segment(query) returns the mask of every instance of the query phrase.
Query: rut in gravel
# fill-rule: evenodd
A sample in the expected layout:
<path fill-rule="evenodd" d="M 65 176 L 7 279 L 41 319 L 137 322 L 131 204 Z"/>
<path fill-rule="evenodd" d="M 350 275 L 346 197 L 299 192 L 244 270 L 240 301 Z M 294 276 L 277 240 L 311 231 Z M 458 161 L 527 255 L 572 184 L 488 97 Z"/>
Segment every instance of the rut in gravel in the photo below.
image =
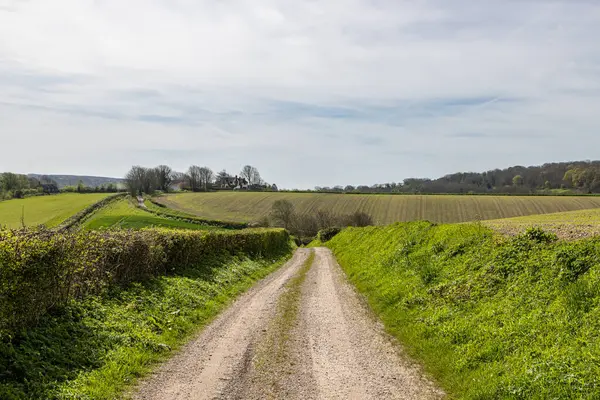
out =
<path fill-rule="evenodd" d="M 214 322 L 153 375 L 141 384 L 132 398 L 141 400 L 252 399 L 440 399 L 445 394 L 424 377 L 418 367 L 411 363 L 389 336 L 384 333 L 382 327 L 347 280 L 328 248 L 299 249 L 287 264 L 242 296 Z"/>

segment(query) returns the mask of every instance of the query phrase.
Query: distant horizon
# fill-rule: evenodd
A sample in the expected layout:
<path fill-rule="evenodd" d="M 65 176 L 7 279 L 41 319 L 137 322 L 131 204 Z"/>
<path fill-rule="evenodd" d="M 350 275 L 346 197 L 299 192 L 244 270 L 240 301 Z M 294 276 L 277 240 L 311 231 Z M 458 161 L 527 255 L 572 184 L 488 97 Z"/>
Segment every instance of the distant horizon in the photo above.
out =
<path fill-rule="evenodd" d="M 372 182 L 351 183 L 343 182 L 339 182 L 334 184 L 324 185 L 314 185 L 310 187 L 303 188 L 297 187 L 287 187 L 276 182 L 272 182 L 265 178 L 268 183 L 277 185 L 280 189 L 287 190 L 312 190 L 316 187 L 330 187 L 350 185 L 354 186 L 365 185 L 371 185 L 389 183 L 400 183 L 407 179 L 428 179 L 433 180 L 441 178 L 448 175 L 463 173 L 482 173 L 499 169 L 502 170 L 509 168 L 522 167 L 528 168 L 533 167 L 539 167 L 548 164 L 575 163 L 596 162 L 600 161 L 600 159 L 587 159 L 583 160 L 549 161 L 538 164 L 524 165 L 526 164 L 518 164 L 493 168 L 477 171 L 455 171 L 435 176 L 426 177 L 422 176 L 416 176 L 406 177 L 399 180 Z M 66 176 L 100 178 L 124 180 L 125 172 L 122 177 L 93 174 L 80 174 L 58 173 L 25 173 L 7 170 L 2 172 L 11 172 L 26 175 Z M 239 175 L 239 171 L 235 173 L 227 171 L 231 176 Z M 185 170 L 174 170 L 174 172 L 185 172 Z M 212 169 L 215 174 L 221 170 Z M 145 167 L 154 167 L 158 165 L 144 166 Z M 259 170 L 261 174 L 264 172 Z"/>

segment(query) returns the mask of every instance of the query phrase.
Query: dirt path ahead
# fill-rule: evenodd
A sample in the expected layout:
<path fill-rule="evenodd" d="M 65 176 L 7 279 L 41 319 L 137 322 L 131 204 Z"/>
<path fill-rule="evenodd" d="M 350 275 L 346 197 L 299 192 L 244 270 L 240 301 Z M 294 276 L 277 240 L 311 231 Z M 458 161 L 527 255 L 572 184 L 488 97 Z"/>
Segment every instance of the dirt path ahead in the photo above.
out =
<path fill-rule="evenodd" d="M 383 331 L 381 326 L 345 278 L 328 249 L 298 249 L 290 262 L 241 297 L 200 335 L 140 386 L 133 398 L 139 400 L 263 399 L 437 399 L 443 397 L 443 393 L 420 375 L 419 371 Z"/>

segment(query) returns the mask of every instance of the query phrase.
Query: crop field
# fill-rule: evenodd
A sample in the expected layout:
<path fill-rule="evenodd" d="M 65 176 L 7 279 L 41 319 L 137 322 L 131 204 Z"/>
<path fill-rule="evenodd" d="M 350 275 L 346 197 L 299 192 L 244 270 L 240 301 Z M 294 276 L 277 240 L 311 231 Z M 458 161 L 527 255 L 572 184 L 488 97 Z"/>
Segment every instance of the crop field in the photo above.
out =
<path fill-rule="evenodd" d="M 89 219 L 84 222 L 84 228 L 89 230 L 107 228 L 139 229 L 149 227 L 158 227 L 184 229 L 203 230 L 219 230 L 220 228 L 209 226 L 162 218 L 144 211 L 134 206 L 129 200 L 124 199 L 113 203 L 101 209 L 92 215 Z"/>
<path fill-rule="evenodd" d="M 50 196 L 39 196 L 22 199 L 15 199 L 0 202 L 0 226 L 5 226 L 9 228 L 17 228 L 21 226 L 21 219 L 22 215 L 26 226 L 34 226 L 43 224 L 49 227 L 55 227 L 68 218 L 106 197 L 112 195 L 103 193 L 93 194 L 78 194 L 70 193 Z"/>
<path fill-rule="evenodd" d="M 439 223 L 453 223 L 480 220 L 486 220 L 598 208 L 600 207 L 600 197 L 500 196 L 432 195 L 371 195 L 349 194 L 293 193 L 218 192 L 216 193 L 191 193 L 173 194 L 160 197 L 156 200 L 171 208 L 209 219 L 248 222 L 256 221 L 270 212 L 272 204 L 277 200 L 283 199 L 291 201 L 299 213 L 310 213 L 322 209 L 345 214 L 360 211 L 368 213 L 373 217 L 376 223 L 380 225 L 417 220 L 427 220 Z"/>
<path fill-rule="evenodd" d="M 570 240 L 600 235 L 600 209 L 585 210 L 519 217 L 485 221 L 485 225 L 503 234 L 511 236 L 517 235 L 523 233 L 527 228 L 534 227 L 538 227 L 556 234 L 559 238 Z"/>

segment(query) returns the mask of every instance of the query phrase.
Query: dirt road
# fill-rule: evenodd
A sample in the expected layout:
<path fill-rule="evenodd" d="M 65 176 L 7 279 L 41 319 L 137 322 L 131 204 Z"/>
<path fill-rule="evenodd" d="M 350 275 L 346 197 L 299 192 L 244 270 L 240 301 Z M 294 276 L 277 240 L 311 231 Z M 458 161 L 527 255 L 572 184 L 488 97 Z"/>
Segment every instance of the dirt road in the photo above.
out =
<path fill-rule="evenodd" d="M 437 399 L 443 397 L 443 393 L 421 375 L 418 369 L 401 352 L 398 346 L 383 332 L 382 327 L 348 283 L 328 249 L 299 249 L 291 260 L 283 267 L 242 296 L 201 334 L 141 385 L 132 398 L 140 400 L 261 399 Z"/>

